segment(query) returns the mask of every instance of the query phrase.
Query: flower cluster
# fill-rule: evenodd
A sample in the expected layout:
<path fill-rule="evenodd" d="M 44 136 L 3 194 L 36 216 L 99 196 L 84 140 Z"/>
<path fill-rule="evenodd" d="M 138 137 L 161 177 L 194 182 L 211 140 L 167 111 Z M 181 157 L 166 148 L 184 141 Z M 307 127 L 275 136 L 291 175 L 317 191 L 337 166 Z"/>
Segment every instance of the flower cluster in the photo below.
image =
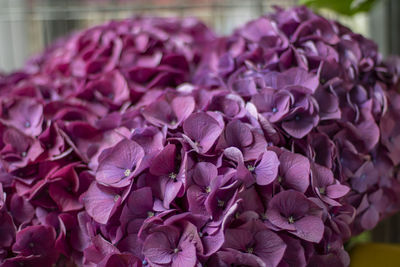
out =
<path fill-rule="evenodd" d="M 104 24 L 60 40 L 42 54 L 30 60 L 21 71 L 0 75 L 0 262 L 3 266 L 147 266 L 159 267 L 238 266 L 349 266 L 349 257 L 342 244 L 353 235 L 374 227 L 383 218 L 400 209 L 400 187 L 397 166 L 400 162 L 400 126 L 395 125 L 400 117 L 400 95 L 396 90 L 399 84 L 400 65 L 398 61 L 383 62 L 374 43 L 335 22 L 327 20 L 302 7 L 285 10 L 277 9 L 275 13 L 250 22 L 228 36 L 220 38 L 196 19 L 138 18 Z"/>

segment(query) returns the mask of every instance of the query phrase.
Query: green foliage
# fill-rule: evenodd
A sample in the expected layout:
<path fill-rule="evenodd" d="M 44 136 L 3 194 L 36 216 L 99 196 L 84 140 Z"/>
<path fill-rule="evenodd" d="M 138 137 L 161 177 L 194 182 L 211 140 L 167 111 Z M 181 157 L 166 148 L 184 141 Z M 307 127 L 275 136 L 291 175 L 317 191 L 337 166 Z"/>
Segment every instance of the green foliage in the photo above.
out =
<path fill-rule="evenodd" d="M 377 0 L 299 0 L 299 3 L 317 9 L 322 8 L 329 9 L 343 15 L 351 16 L 357 13 L 369 11 Z"/>
<path fill-rule="evenodd" d="M 345 248 L 348 252 L 358 244 L 367 243 L 372 241 L 372 236 L 370 231 L 366 231 L 357 236 L 352 237 L 345 245 Z"/>

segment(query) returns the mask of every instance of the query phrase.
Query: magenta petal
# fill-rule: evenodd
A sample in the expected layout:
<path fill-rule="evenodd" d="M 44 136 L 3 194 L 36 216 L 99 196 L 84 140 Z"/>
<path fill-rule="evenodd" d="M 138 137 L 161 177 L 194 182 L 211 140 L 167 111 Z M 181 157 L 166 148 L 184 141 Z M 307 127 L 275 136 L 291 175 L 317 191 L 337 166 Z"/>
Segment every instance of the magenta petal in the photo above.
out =
<path fill-rule="evenodd" d="M 175 98 L 174 98 L 171 103 L 172 109 L 176 115 L 176 116 L 178 120 L 178 124 L 188 118 L 189 116 L 193 111 L 195 107 L 195 103 L 193 97 L 189 96 L 180 96 Z"/>
<path fill-rule="evenodd" d="M 33 99 L 27 98 L 23 98 L 18 101 L 11 107 L 9 111 L 10 121 L 11 125 L 15 127 L 26 134 L 32 136 L 38 136 L 42 132 L 43 112 L 43 106 Z"/>
<path fill-rule="evenodd" d="M 78 197 L 71 194 L 64 188 L 54 183 L 49 186 L 49 194 L 51 197 L 57 204 L 60 210 L 66 212 L 70 211 L 79 210 L 83 207 L 82 203 L 79 202 Z"/>
<path fill-rule="evenodd" d="M 177 196 L 181 190 L 183 186 L 183 182 L 179 181 L 168 180 L 165 186 L 164 192 L 164 196 L 163 203 L 165 208 L 169 208 L 170 204 Z"/>
<path fill-rule="evenodd" d="M 319 84 L 319 78 L 317 75 L 310 73 L 305 70 L 301 68 L 292 68 L 280 74 L 277 79 L 278 87 L 281 88 L 288 86 L 295 85 L 299 85 L 306 88 L 310 89 L 313 93 L 316 90 Z"/>
<path fill-rule="evenodd" d="M 277 266 L 281 260 L 284 254 L 286 249 L 286 245 L 280 237 L 276 234 L 271 231 L 267 230 L 262 230 L 264 231 L 257 232 L 254 237 L 256 244 L 254 250 L 257 256 L 261 258 L 268 266 Z"/>
<path fill-rule="evenodd" d="M 165 175 L 169 175 L 170 173 L 175 171 L 176 146 L 173 144 L 167 144 L 169 145 L 165 146 L 163 150 L 154 158 L 150 167 L 150 173 L 159 176 Z"/>
<path fill-rule="evenodd" d="M 209 194 L 205 193 L 203 189 L 196 185 L 191 185 L 187 190 L 187 199 L 189 206 L 189 211 L 190 211 L 196 214 L 199 213 L 206 213 L 205 204 L 206 199 L 208 195 Z"/>
<path fill-rule="evenodd" d="M 131 193 L 127 201 L 127 205 L 131 211 L 132 212 L 136 214 L 145 214 L 153 209 L 153 198 L 151 188 L 147 187 L 146 187 L 133 191 Z"/>
<path fill-rule="evenodd" d="M 271 151 L 265 151 L 260 161 L 255 169 L 256 182 L 260 185 L 265 185 L 269 184 L 273 182 L 277 176 L 279 167 L 279 161 L 277 156 L 275 152 Z"/>
<path fill-rule="evenodd" d="M 90 261 L 95 263 L 99 263 L 107 254 L 115 253 L 119 252 L 117 248 L 115 247 L 101 236 L 102 235 L 95 235 L 97 236 L 93 237 L 91 241 L 92 241 L 91 246 L 87 247 L 84 251 L 84 255 L 86 259 Z"/>
<path fill-rule="evenodd" d="M 34 216 L 34 208 L 25 198 L 21 197 L 16 194 L 13 194 L 11 198 L 10 206 L 10 210 L 14 220 L 15 221 L 20 224 L 25 222 L 29 222 Z M 0 193 L 2 193 L 1 190 Z"/>
<path fill-rule="evenodd" d="M 202 112 L 198 112 L 200 113 L 195 113 L 191 115 L 184 121 L 183 126 L 184 133 L 190 138 L 198 144 L 199 151 L 202 153 L 208 152 L 217 139 L 219 137 L 223 130 L 217 121 L 212 117 L 206 113 Z"/>
<path fill-rule="evenodd" d="M 97 266 L 100 267 L 126 267 L 130 266 L 134 267 L 138 267 L 142 265 L 142 262 L 136 257 L 131 254 L 127 253 L 123 253 L 125 254 L 110 254 L 105 257 Z"/>
<path fill-rule="evenodd" d="M 16 229 L 11 216 L 8 212 L 0 211 L 0 246 L 3 247 L 10 247 L 13 243 L 15 241 Z"/>
<path fill-rule="evenodd" d="M 362 214 L 361 219 L 361 224 L 364 229 L 368 230 L 372 229 L 378 224 L 380 216 L 379 217 L 379 212 L 377 211 L 375 207 L 370 207 Z"/>
<path fill-rule="evenodd" d="M 231 248 L 241 251 L 246 250 L 247 246 L 252 240 L 252 234 L 248 230 L 242 229 L 227 229 L 225 235 L 225 240 L 224 247 Z"/>
<path fill-rule="evenodd" d="M 303 156 L 299 154 L 295 154 L 287 151 L 285 151 L 279 156 L 280 166 L 280 171 L 283 178 L 283 182 L 289 187 L 297 190 L 301 192 L 305 192 L 310 184 L 310 164 L 308 159 Z"/>
<path fill-rule="evenodd" d="M 225 156 L 230 160 L 234 161 L 236 164 L 243 163 L 244 161 L 243 155 L 241 151 L 238 148 L 234 147 L 229 147 L 224 149 L 224 156 Z"/>
<path fill-rule="evenodd" d="M 56 237 L 56 233 L 54 228 L 49 226 L 39 225 L 30 226 L 23 229 L 18 232 L 16 238 L 15 244 L 13 246 L 13 251 L 18 252 L 25 256 L 30 255 L 45 255 L 51 252 L 53 248 Z"/>
<path fill-rule="evenodd" d="M 334 183 L 334 177 L 333 173 L 329 168 L 322 166 L 318 164 L 312 164 L 312 169 L 311 167 L 313 178 L 313 186 L 316 187 L 322 187 L 324 188 Z"/>
<path fill-rule="evenodd" d="M 203 236 L 202 238 L 202 242 L 204 249 L 204 255 L 206 256 L 210 256 L 219 250 L 222 246 L 225 240 L 223 229 L 222 229 L 212 235 Z"/>
<path fill-rule="evenodd" d="M 159 100 L 161 101 L 153 102 L 144 109 L 143 114 L 147 121 L 155 125 L 155 126 L 172 125 L 169 127 L 177 127 L 176 115 L 174 114 L 172 109 L 170 105 L 167 101 L 163 100 Z"/>
<path fill-rule="evenodd" d="M 326 194 L 329 198 L 336 199 L 345 196 L 350 190 L 350 188 L 348 186 L 338 183 L 328 186 L 326 189 Z"/>
<path fill-rule="evenodd" d="M 127 139 L 124 139 L 115 146 L 107 150 L 107 154 L 103 151 L 99 158 L 99 165 L 98 169 L 96 173 L 96 180 L 100 183 L 108 185 L 113 185 L 117 187 L 127 186 L 130 182 L 129 179 L 134 172 L 140 164 L 142 159 L 144 156 L 144 151 L 142 147 L 135 142 Z"/>
<path fill-rule="evenodd" d="M 149 236 L 149 237 L 144 244 L 143 251 L 143 253 L 150 262 L 157 264 L 171 264 L 172 258 L 172 250 L 168 247 L 164 245 L 163 245 L 166 241 L 166 237 L 162 236 L 163 235 L 159 233 L 155 233 Z"/>
<path fill-rule="evenodd" d="M 231 122 L 226 126 L 225 133 L 226 143 L 227 141 L 228 146 L 233 146 L 239 148 L 245 147 L 251 145 L 253 141 L 253 136 L 250 129 L 247 125 L 243 123 L 238 120 Z"/>
<path fill-rule="evenodd" d="M 302 114 L 300 115 L 296 115 L 293 119 L 288 121 L 284 121 L 282 124 L 282 128 L 289 134 L 293 137 L 296 138 L 300 139 L 304 137 L 317 125 L 318 121 L 318 117 L 315 115 L 310 115 Z"/>
<path fill-rule="evenodd" d="M 200 186 L 206 187 L 210 185 L 212 180 L 216 178 L 218 174 L 218 172 L 217 168 L 214 164 L 206 162 L 200 162 L 198 163 L 197 163 L 193 171 L 192 178 L 194 183 Z"/>
<path fill-rule="evenodd" d="M 173 257 L 173 251 L 176 245 L 177 240 L 175 239 L 170 240 L 166 233 L 161 231 L 157 231 L 149 235 L 146 239 L 143 246 L 143 253 L 146 258 L 152 263 L 157 264 L 171 264 Z M 180 233 L 175 233 L 173 229 L 171 233 L 176 238 Z"/>
<path fill-rule="evenodd" d="M 190 242 L 186 240 L 180 243 L 180 247 L 183 251 L 178 252 L 176 256 L 174 256 L 173 261 L 171 267 L 195 267 L 197 259 L 196 256 L 196 249 L 193 243 Z"/>
<path fill-rule="evenodd" d="M 291 237 L 287 235 L 282 235 L 279 237 L 281 237 L 287 246 L 285 253 L 283 257 L 283 262 L 287 264 L 282 266 L 293 266 L 306 267 L 307 263 L 306 264 L 305 252 L 301 242 L 301 240 Z"/>
<path fill-rule="evenodd" d="M 293 234 L 304 240 L 315 243 L 319 243 L 321 240 L 323 236 L 324 230 L 324 225 L 321 219 L 317 217 L 313 216 L 307 216 L 305 217 L 300 219 L 294 223 L 296 230 Z"/>
<path fill-rule="evenodd" d="M 83 198 L 84 205 L 87 212 L 94 220 L 102 224 L 106 224 L 118 205 L 119 205 L 121 201 L 121 197 L 117 194 L 110 190 L 102 187 L 95 182 L 93 182 L 90 186 L 88 190 L 85 194 Z"/>

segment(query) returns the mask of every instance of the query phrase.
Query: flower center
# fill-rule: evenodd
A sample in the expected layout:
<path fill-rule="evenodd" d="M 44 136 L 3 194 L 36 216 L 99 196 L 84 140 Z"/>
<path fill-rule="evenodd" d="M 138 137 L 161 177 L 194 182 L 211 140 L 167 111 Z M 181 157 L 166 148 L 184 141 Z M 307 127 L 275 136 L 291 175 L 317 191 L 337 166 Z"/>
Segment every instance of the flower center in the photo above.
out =
<path fill-rule="evenodd" d="M 131 170 L 130 169 L 126 169 L 124 172 L 124 174 L 126 177 L 130 176 L 131 172 Z"/>
<path fill-rule="evenodd" d="M 28 152 L 25 151 L 21 152 L 21 156 L 24 157 L 28 156 L 27 155 L 27 153 Z"/>
<path fill-rule="evenodd" d="M 176 247 L 173 251 L 175 254 L 179 252 L 179 249 L 177 248 Z"/>
<path fill-rule="evenodd" d="M 255 170 L 255 166 L 251 165 L 248 165 L 247 167 L 250 172 L 253 172 Z"/>
<path fill-rule="evenodd" d="M 300 116 L 298 115 L 296 115 L 295 118 L 296 121 L 299 121 L 300 120 Z"/>
<path fill-rule="evenodd" d="M 327 244 L 326 247 L 327 252 L 329 252 L 331 248 L 331 245 L 329 244 Z"/>
<path fill-rule="evenodd" d="M 224 208 L 225 202 L 221 200 L 218 200 L 218 207 L 222 208 L 223 206 Z"/>
<path fill-rule="evenodd" d="M 142 263 L 142 265 L 147 265 L 148 264 L 147 260 L 143 260 Z"/>
<path fill-rule="evenodd" d="M 169 178 L 173 180 L 175 180 L 177 176 L 177 174 L 176 174 L 172 172 L 172 173 L 169 174 Z"/>
<path fill-rule="evenodd" d="M 176 125 L 177 123 L 177 121 L 175 120 L 173 120 L 169 123 L 172 125 Z"/>
<path fill-rule="evenodd" d="M 273 107 L 272 110 L 273 113 L 275 113 L 279 110 L 275 107 Z"/>
<path fill-rule="evenodd" d="M 266 221 L 267 219 L 267 217 L 265 213 L 262 213 L 260 216 L 262 221 Z"/>
<path fill-rule="evenodd" d="M 114 198 L 114 200 L 115 202 L 119 200 L 120 196 L 119 195 L 115 195 Z"/>
<path fill-rule="evenodd" d="M 294 222 L 295 221 L 293 216 L 289 216 L 288 220 L 289 224 L 293 224 Z"/>
<path fill-rule="evenodd" d="M 250 254 L 253 254 L 254 252 L 254 248 L 250 247 L 248 248 L 247 248 L 246 252 Z"/>
<path fill-rule="evenodd" d="M 26 121 L 24 125 L 25 128 L 29 128 L 31 125 L 32 124 L 28 121 Z"/>
<path fill-rule="evenodd" d="M 324 187 L 320 187 L 319 189 L 319 193 L 323 195 L 324 193 L 325 195 L 326 189 Z"/>
<path fill-rule="evenodd" d="M 150 218 L 154 216 L 156 214 L 154 212 L 150 211 L 148 212 L 147 213 L 148 218 Z"/>
<path fill-rule="evenodd" d="M 281 183 L 283 179 L 281 176 L 278 176 L 278 183 Z"/>
<path fill-rule="evenodd" d="M 205 189 L 206 194 L 207 193 L 210 193 L 211 191 L 210 185 L 209 187 L 208 185 Z"/>

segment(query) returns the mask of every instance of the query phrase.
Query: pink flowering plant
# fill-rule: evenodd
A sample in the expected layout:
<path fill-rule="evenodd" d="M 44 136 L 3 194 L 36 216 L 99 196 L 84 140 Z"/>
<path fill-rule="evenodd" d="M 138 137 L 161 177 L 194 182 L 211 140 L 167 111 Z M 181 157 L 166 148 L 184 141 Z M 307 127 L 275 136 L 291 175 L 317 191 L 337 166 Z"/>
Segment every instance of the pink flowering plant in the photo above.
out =
<path fill-rule="evenodd" d="M 398 166 L 400 160 L 400 96 L 398 92 L 400 65 L 396 60 L 383 62 L 375 44 L 338 23 L 319 16 L 304 7 L 276 9 L 274 13 L 249 22 L 228 36 L 218 37 L 197 19 L 153 18 L 137 18 L 111 22 L 74 34 L 55 43 L 43 53 L 31 59 L 22 70 L 0 76 L 0 266 L 145 266 L 160 267 L 241 266 L 277 267 L 296 266 L 349 266 L 350 258 L 342 246 L 350 237 L 375 227 L 379 221 L 400 209 L 400 188 Z"/>

